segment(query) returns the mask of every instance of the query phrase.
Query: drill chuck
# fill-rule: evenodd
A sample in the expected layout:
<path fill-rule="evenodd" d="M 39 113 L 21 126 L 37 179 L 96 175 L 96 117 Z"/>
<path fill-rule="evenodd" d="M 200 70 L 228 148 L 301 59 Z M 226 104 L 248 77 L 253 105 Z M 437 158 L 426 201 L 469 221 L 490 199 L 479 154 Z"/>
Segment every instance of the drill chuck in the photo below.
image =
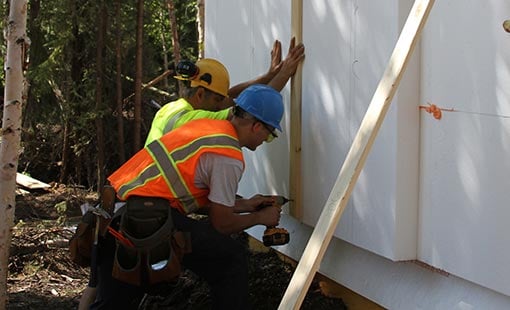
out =
<path fill-rule="evenodd" d="M 275 200 L 275 203 L 281 206 L 285 204 L 291 200 L 283 196 L 277 195 L 275 196 L 273 196 Z"/>
<path fill-rule="evenodd" d="M 274 200 L 274 204 L 279 205 L 277 206 L 282 206 L 288 202 L 293 200 L 291 199 L 289 199 L 281 195 L 268 195 L 264 197 L 272 197 Z"/>

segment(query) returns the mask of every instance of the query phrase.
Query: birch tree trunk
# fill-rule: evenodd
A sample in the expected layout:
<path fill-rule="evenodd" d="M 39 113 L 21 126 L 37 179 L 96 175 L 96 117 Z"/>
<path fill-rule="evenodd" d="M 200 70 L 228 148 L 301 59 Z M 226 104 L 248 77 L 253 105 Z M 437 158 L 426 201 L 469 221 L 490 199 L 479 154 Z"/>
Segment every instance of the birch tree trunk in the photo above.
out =
<path fill-rule="evenodd" d="M 0 309 L 5 309 L 7 301 L 7 281 L 9 250 L 11 239 L 11 231 L 14 218 L 16 181 L 21 133 L 21 124 L 24 78 L 23 72 L 25 64 L 25 56 L 29 42 L 26 33 L 27 11 L 27 0 L 11 0 L 6 32 L 7 46 L 7 52 L 5 64 L 5 78 L 4 105 L 0 146 Z"/>
<path fill-rule="evenodd" d="M 142 99 L 141 95 L 142 89 L 142 69 L 143 61 L 142 63 L 143 51 L 143 26 L 144 4 L 144 0 L 138 0 L 137 7 L 137 19 L 136 42 L 136 70 L 135 81 L 134 112 L 134 154 L 142 147 L 141 140 L 141 111 L 142 105 L 141 101 Z"/>
<path fill-rule="evenodd" d="M 198 53 L 199 59 L 205 58 L 204 57 L 204 31 L 205 19 L 204 15 L 205 9 L 205 0 L 197 0 L 197 18 L 198 40 Z"/>

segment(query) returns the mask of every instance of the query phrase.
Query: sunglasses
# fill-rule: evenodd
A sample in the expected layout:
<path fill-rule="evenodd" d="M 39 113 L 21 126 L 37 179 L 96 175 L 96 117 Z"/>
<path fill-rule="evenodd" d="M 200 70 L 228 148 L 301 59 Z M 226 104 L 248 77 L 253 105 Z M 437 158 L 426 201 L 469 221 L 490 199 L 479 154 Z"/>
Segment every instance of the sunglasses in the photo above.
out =
<path fill-rule="evenodd" d="M 269 132 L 270 133 L 266 139 L 265 138 L 265 142 L 269 143 L 273 141 L 276 138 L 278 138 L 278 135 L 276 133 L 274 127 L 272 130 L 271 127 L 263 122 L 260 122 Z"/>

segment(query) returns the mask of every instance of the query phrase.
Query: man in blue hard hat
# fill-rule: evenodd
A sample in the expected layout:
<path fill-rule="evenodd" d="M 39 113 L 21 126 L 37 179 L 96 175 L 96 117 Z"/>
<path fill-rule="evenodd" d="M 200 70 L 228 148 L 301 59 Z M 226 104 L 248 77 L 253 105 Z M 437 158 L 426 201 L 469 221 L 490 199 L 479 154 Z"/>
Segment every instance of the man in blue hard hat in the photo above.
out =
<path fill-rule="evenodd" d="M 288 53 L 285 59 L 281 59 L 281 42 L 276 39 L 271 52 L 271 64 L 268 72 L 258 77 L 231 87 L 228 70 L 217 60 L 209 58 L 202 59 L 193 64 L 198 74 L 175 76 L 179 79 L 186 79 L 190 85 L 186 89 L 184 97 L 164 105 L 156 114 L 152 122 L 150 130 L 146 139 L 145 146 L 172 130 L 181 126 L 192 120 L 204 118 L 215 119 L 229 119 L 232 115 L 232 105 L 236 102 L 232 101 L 248 86 L 256 84 L 267 84 L 279 92 L 296 71 L 298 65 L 304 60 L 304 44 L 295 44 L 295 38 L 291 38 Z M 89 285 L 80 300 L 79 309 L 86 309 L 95 297 L 95 288 Z M 272 127 L 280 129 L 277 125 Z"/>
<path fill-rule="evenodd" d="M 273 206 L 260 209 L 259 205 L 271 203 L 273 199 L 259 195 L 248 199 L 236 198 L 237 188 L 245 167 L 242 147 L 254 150 L 265 141 L 269 142 L 277 137 L 276 130 L 281 130 L 280 122 L 285 112 L 281 95 L 271 87 L 257 84 L 246 88 L 236 99 L 231 120 L 202 119 L 191 121 L 157 139 L 136 154 L 108 178 L 119 198 L 129 203 L 133 200 L 157 198 L 168 200 L 175 229 L 190 232 L 192 252 L 184 255 L 182 265 L 204 278 L 211 287 L 213 309 L 249 309 L 246 253 L 244 246 L 230 236 L 256 225 L 277 226 L 280 219 L 280 209 Z M 134 309 L 145 292 L 142 286 L 131 285 L 112 278 L 115 250 L 115 240 L 110 236 L 103 247 L 102 264 L 100 268 L 98 298 L 90 309 Z M 197 221 L 186 215 L 201 211 L 208 214 L 208 221 Z"/>

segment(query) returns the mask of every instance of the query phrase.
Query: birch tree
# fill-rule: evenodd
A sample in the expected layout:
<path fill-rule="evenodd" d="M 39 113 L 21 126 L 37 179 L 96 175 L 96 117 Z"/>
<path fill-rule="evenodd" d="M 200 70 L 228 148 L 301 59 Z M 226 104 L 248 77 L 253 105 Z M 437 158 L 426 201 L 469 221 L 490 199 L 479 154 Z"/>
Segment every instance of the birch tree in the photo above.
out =
<path fill-rule="evenodd" d="M 26 35 L 27 5 L 27 0 L 11 0 L 6 28 L 7 53 L 5 64 L 5 77 L 4 106 L 2 124 L 2 130 L 0 136 L 0 309 L 5 309 L 7 301 L 7 281 L 9 250 L 11 239 L 11 231 L 14 218 L 15 202 L 16 176 L 18 163 L 21 131 L 21 122 L 24 81 L 25 57 L 29 43 L 29 39 Z"/>
<path fill-rule="evenodd" d="M 198 40 L 198 53 L 199 59 L 205 58 L 204 57 L 204 38 L 205 10 L 205 0 L 197 0 L 197 14 L 196 21 L 197 19 Z"/>

